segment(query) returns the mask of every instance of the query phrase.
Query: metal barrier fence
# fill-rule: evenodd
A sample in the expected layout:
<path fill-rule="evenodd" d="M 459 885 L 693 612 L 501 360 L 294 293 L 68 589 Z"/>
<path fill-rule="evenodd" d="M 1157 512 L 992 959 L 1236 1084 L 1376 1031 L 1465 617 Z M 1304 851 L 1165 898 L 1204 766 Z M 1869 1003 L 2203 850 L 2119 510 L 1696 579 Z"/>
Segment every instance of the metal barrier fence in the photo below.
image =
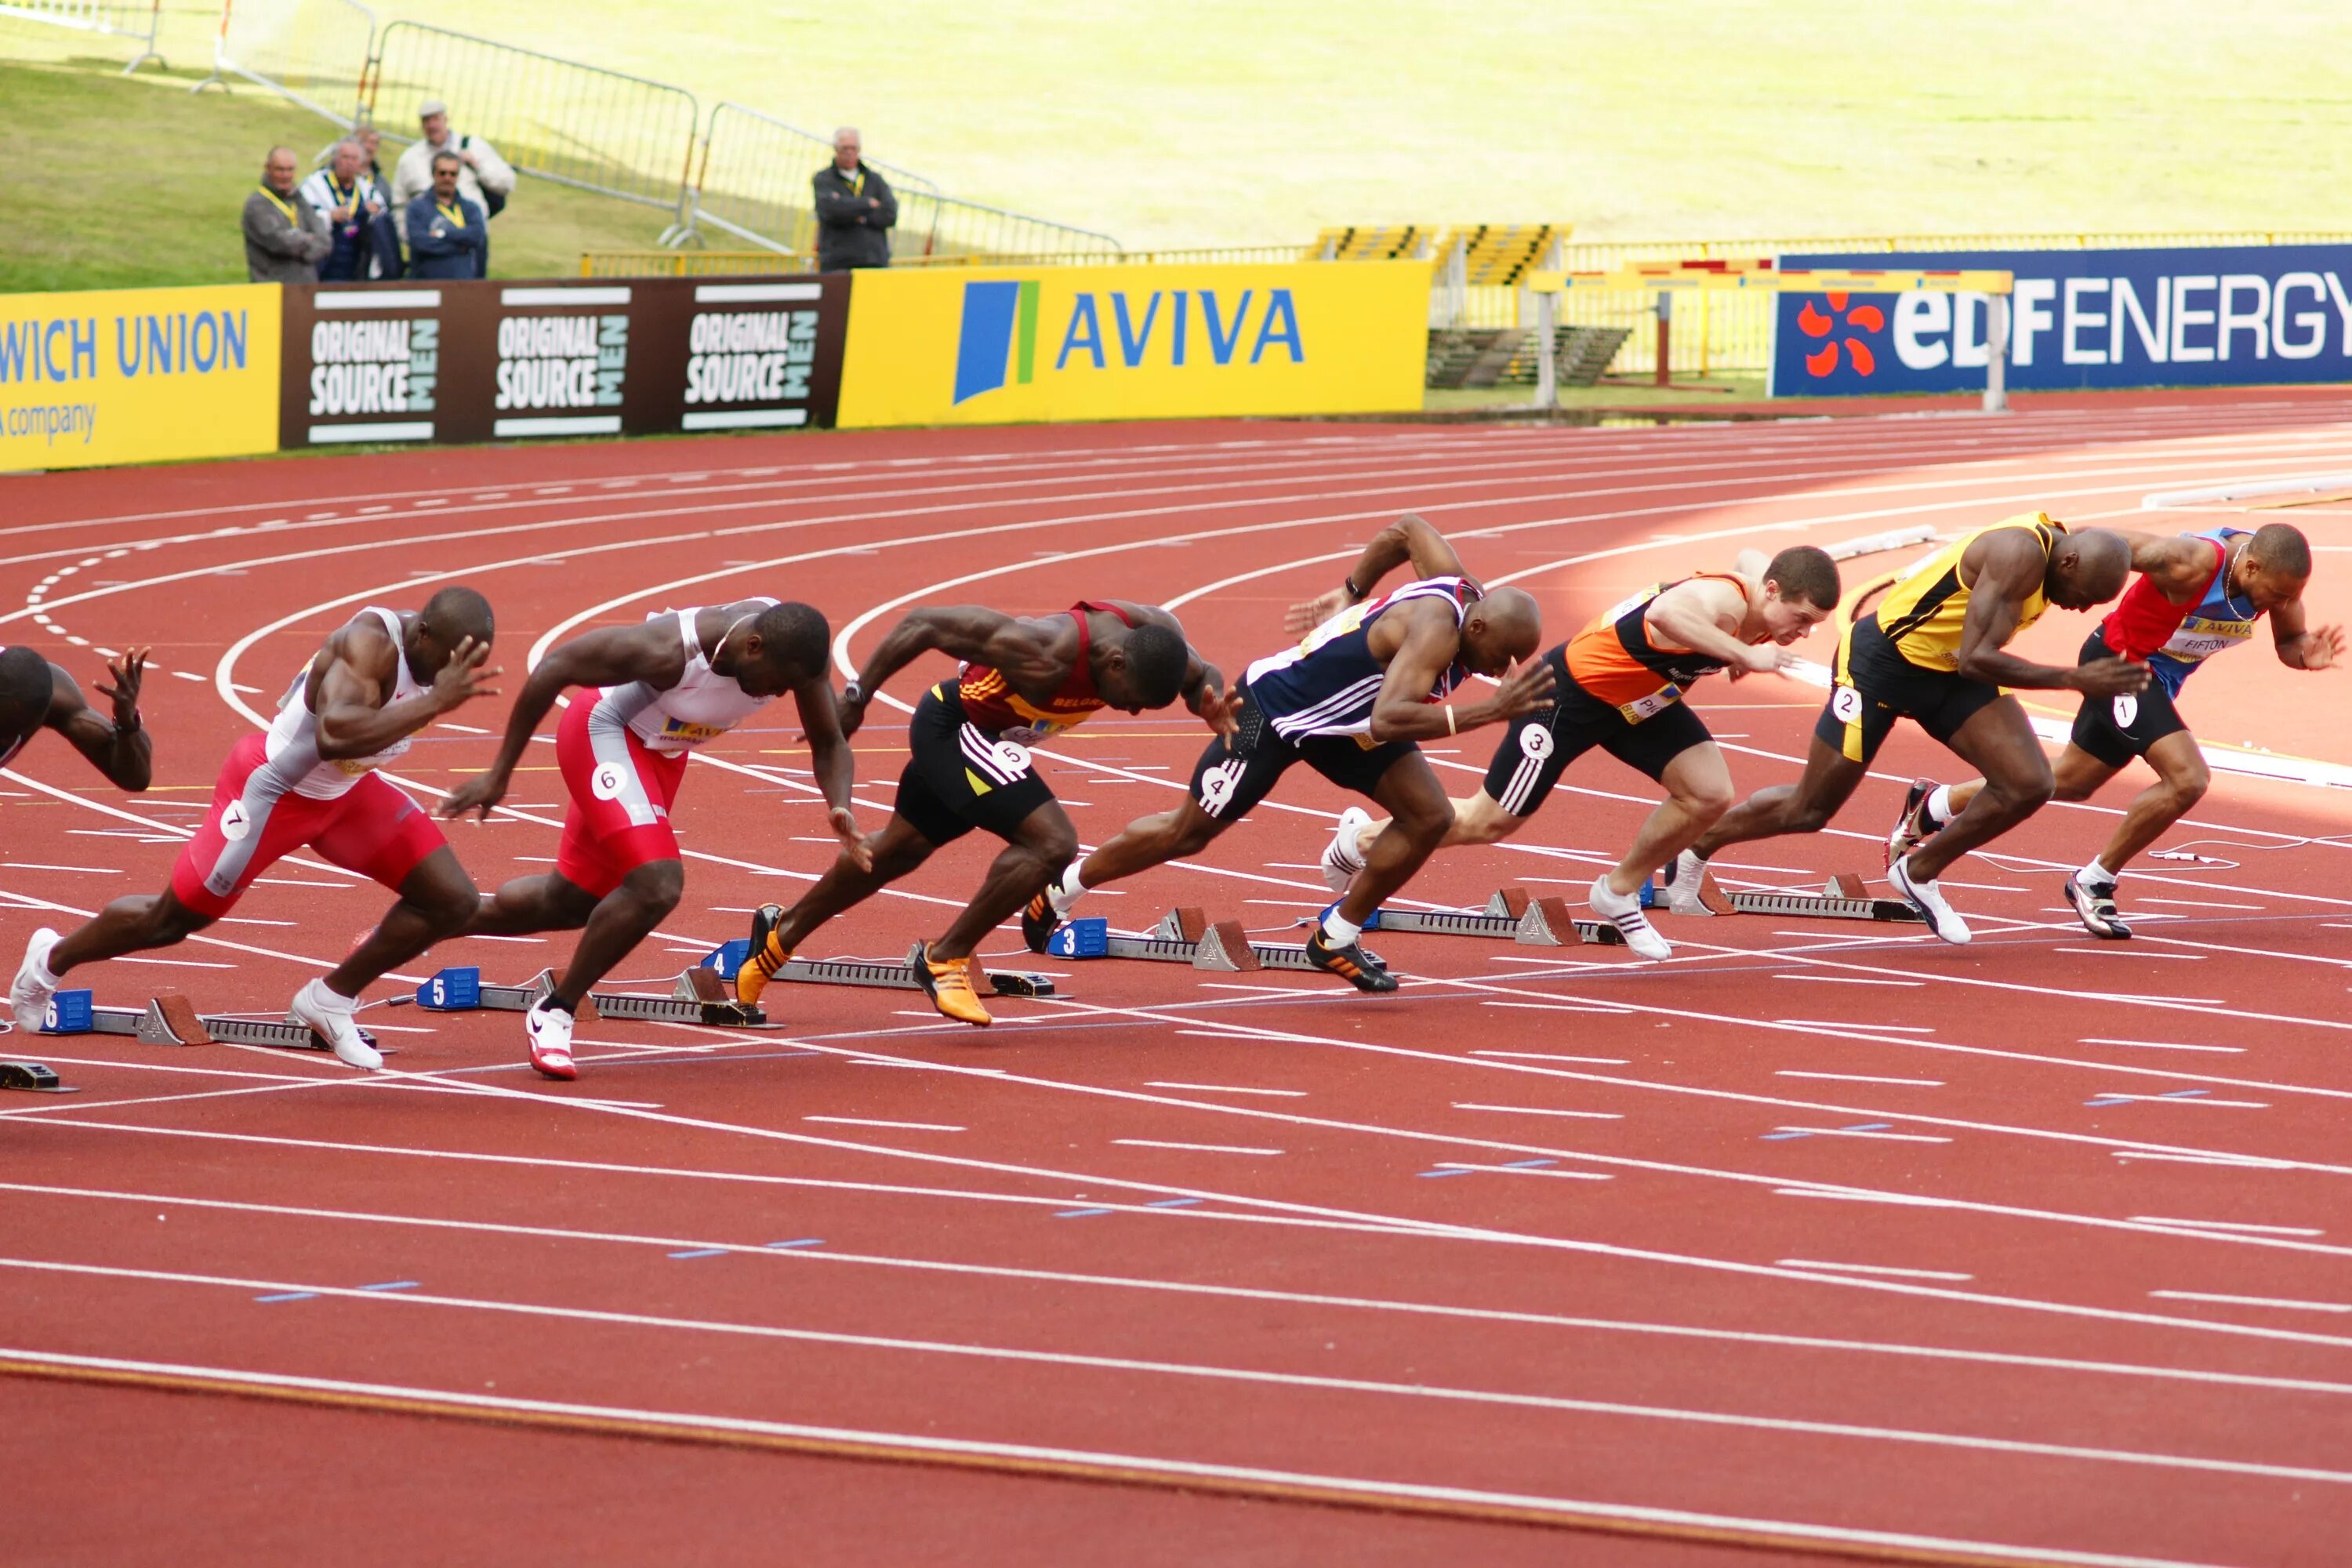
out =
<path fill-rule="evenodd" d="M 422 24 L 397 20 L 383 29 L 362 92 L 369 116 L 386 135 L 413 122 L 417 104 L 429 97 L 447 100 L 459 130 L 485 137 L 515 169 L 559 183 L 683 214 L 700 110 L 692 93 L 666 84 Z"/>
<path fill-rule="evenodd" d="M 0 0 L 0 16 L 100 35 L 129 38 L 140 45 L 139 51 L 122 71 L 128 75 L 151 59 L 161 65 L 164 63 L 156 45 L 161 23 L 161 0 Z"/>
<path fill-rule="evenodd" d="M 831 140 L 730 100 L 712 106 L 681 225 L 683 233 L 695 234 L 703 224 L 772 249 L 800 255 L 813 254 L 816 238 L 811 179 L 835 158 Z M 909 204 L 919 197 L 938 197 L 937 186 L 924 176 L 873 160 L 899 198 L 901 232 L 907 227 Z"/>
<path fill-rule="evenodd" d="M 356 0 L 226 0 L 215 41 L 213 71 L 194 90 L 236 77 L 253 82 L 348 129 L 362 112 L 362 87 L 373 49 L 376 29 L 374 13 Z"/>
<path fill-rule="evenodd" d="M 814 268 L 814 254 L 775 250 L 710 250 L 640 248 L 583 252 L 579 275 L 583 278 L 730 276 L 770 274 Z M 950 254 L 894 258 L 893 268 L 1265 263 L 1288 264 L 1311 258 L 1302 246 L 1211 247 L 1108 253 Z"/>

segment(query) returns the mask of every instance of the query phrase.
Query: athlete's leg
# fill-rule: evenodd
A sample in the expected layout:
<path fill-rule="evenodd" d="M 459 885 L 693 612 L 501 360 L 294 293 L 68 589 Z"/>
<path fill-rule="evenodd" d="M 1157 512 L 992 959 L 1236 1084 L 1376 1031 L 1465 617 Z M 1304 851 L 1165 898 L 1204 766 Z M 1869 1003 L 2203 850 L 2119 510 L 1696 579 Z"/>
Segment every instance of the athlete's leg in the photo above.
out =
<path fill-rule="evenodd" d="M 112 901 L 94 917 L 58 941 L 50 951 L 47 963 L 50 971 L 59 977 L 75 967 L 125 954 L 173 945 L 213 923 L 215 917 L 187 908 L 169 888 L 159 895 L 125 897 Z"/>
<path fill-rule="evenodd" d="M 399 899 L 365 940 L 323 981 L 329 989 L 342 997 L 357 997 L 364 987 L 390 970 L 465 929 L 483 902 L 474 884 L 446 842 L 409 870 L 398 884 Z"/>
<path fill-rule="evenodd" d="M 481 896 L 463 926 L 451 935 L 524 935 L 553 931 L 574 930 L 585 925 L 600 903 L 597 896 L 559 873 L 548 873 L 510 879 L 491 895 Z"/>
<path fill-rule="evenodd" d="M 1399 756 L 1380 777 L 1372 795 L 1391 814 L 1386 826 L 1365 851 L 1363 869 L 1355 876 L 1336 910 L 1342 920 L 1360 927 L 1370 921 L 1374 911 L 1409 879 L 1444 840 L 1454 817 L 1454 809 L 1425 757 L 1415 751 Z"/>
<path fill-rule="evenodd" d="M 969 958 L 978 942 L 1041 892 L 1076 854 L 1076 833 L 1059 803 L 1049 799 L 1023 819 L 971 900 L 940 938 L 929 943 L 929 957 L 938 963 Z"/>
<path fill-rule="evenodd" d="M 1665 767 L 1660 779 L 1669 795 L 1647 817 L 1623 858 L 1607 877 L 1609 889 L 1621 896 L 1633 897 L 1649 878 L 1695 842 L 1730 810 L 1735 797 L 1727 765 L 1718 746 L 1710 741 L 1682 750 Z"/>
<path fill-rule="evenodd" d="M 846 852 L 838 855 L 832 868 L 789 910 L 774 931 L 772 947 L 786 954 L 796 951 L 801 942 L 829 920 L 864 901 L 889 884 L 911 873 L 929 858 L 936 846 L 903 816 L 894 815 L 884 829 L 870 839 L 871 868 L 861 868 Z"/>
<path fill-rule="evenodd" d="M 1867 761 L 1848 759 L 1838 747 L 1815 735 L 1811 742 L 1805 769 L 1795 785 L 1774 785 L 1759 791 L 1724 814 L 1717 822 L 1696 839 L 1690 847 L 1702 858 L 1710 858 L 1727 845 L 1787 835 L 1819 832 L 1846 802 L 1867 773 Z"/>
<path fill-rule="evenodd" d="M 2210 784 L 2210 772 L 2192 734 L 2184 730 L 2164 736 L 2150 747 L 2144 757 L 2158 779 L 2133 800 L 2096 861 L 2114 877 L 2204 797 Z"/>
<path fill-rule="evenodd" d="M 2035 812 L 2053 796 L 2053 773 L 2021 704 L 2006 695 L 1981 707 L 1950 735 L 1948 744 L 1965 760 L 1976 765 L 1984 782 L 1961 812 L 1931 837 L 1909 853 L 1906 863 L 1914 880 L 1935 880 L 1956 858 L 2004 834 Z"/>
<path fill-rule="evenodd" d="M 2053 801 L 2078 802 L 2090 798 L 2120 771 L 2119 767 L 2105 762 L 2070 742 L 2053 764 Z M 1931 832 L 1964 811 L 1986 783 L 1979 778 L 1948 786 L 1941 796 L 1931 795 L 1922 805 L 1922 826 Z"/>
<path fill-rule="evenodd" d="M 587 993 L 645 940 L 676 909 L 683 891 L 683 865 L 678 859 L 665 859 L 640 864 L 626 874 L 618 886 L 598 901 L 586 921 L 572 958 L 553 987 L 552 1000 L 566 1010 L 575 1010 Z"/>
<path fill-rule="evenodd" d="M 1160 864 L 1201 851 L 1229 825 L 1210 816 L 1190 798 L 1175 809 L 1138 819 L 1080 862 L 1079 879 L 1087 889 L 1132 876 Z"/>

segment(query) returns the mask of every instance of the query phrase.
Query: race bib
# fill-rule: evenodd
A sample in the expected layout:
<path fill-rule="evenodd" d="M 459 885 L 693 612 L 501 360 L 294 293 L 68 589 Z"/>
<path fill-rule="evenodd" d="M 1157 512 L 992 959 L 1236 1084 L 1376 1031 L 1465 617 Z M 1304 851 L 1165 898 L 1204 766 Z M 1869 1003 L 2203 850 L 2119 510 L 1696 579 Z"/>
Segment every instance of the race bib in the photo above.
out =
<path fill-rule="evenodd" d="M 992 755 L 998 768 L 1009 774 L 1018 774 L 1029 771 L 1032 765 L 1031 754 L 1024 747 L 1011 741 L 1000 738 L 991 747 Z"/>
<path fill-rule="evenodd" d="M 1219 817 L 1230 803 L 1247 765 L 1242 759 L 1234 759 L 1220 763 L 1203 773 L 1199 787 L 1199 802 L 1203 811 L 1213 817 Z"/>
<path fill-rule="evenodd" d="M 1831 707 L 1832 715 L 1841 723 L 1850 725 L 1860 721 L 1864 709 L 1864 700 L 1859 690 L 1850 686 L 1840 685 L 1833 688 Z"/>
<path fill-rule="evenodd" d="M 1681 694 L 1678 686 L 1668 684 L 1656 691 L 1619 706 L 1619 710 L 1628 722 L 1637 723 L 1661 711 L 1680 699 Z"/>
<path fill-rule="evenodd" d="M 2128 731 L 2135 722 L 2139 711 L 2137 698 L 2132 695 L 2118 695 L 2112 699 L 2113 721 L 2117 729 Z"/>
<path fill-rule="evenodd" d="M 2198 662 L 2252 637 L 2254 622 L 2208 619 L 2191 616 L 2184 620 L 2160 651 L 2186 664 Z"/>
<path fill-rule="evenodd" d="M 1520 748 L 1528 758 L 1540 762 L 1551 755 L 1555 748 L 1555 740 L 1548 726 L 1531 724 L 1522 729 L 1519 737 Z"/>
<path fill-rule="evenodd" d="M 626 786 L 628 773 L 618 763 L 608 762 L 598 764 L 591 779 L 592 794 L 596 800 L 609 802 L 620 798 Z"/>
<path fill-rule="evenodd" d="M 239 842 L 246 838 L 251 831 L 251 819 L 242 801 L 232 801 L 225 811 L 221 822 L 220 828 L 223 837 L 229 842 Z"/>

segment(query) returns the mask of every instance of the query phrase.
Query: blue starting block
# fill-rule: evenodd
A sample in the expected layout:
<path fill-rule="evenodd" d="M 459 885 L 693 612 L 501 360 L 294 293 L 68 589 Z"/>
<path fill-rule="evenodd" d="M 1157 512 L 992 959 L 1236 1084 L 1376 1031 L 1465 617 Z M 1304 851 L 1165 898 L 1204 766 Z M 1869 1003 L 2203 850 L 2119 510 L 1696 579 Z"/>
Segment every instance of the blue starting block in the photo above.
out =
<path fill-rule="evenodd" d="M 482 1005 L 480 970 L 473 965 L 444 968 L 418 986 L 415 1002 L 422 1007 L 433 1011 L 461 1011 L 477 1009 Z"/>
<path fill-rule="evenodd" d="M 95 1026 L 93 992 L 86 989 L 59 990 L 54 994 L 48 1005 L 40 1032 L 53 1034 L 78 1034 L 93 1032 Z"/>
<path fill-rule="evenodd" d="M 1076 959 L 1098 958 L 1108 956 L 1110 951 L 1108 921 L 1100 918 L 1085 918 L 1072 921 L 1055 930 L 1049 940 L 1048 952 L 1051 955 Z"/>
<path fill-rule="evenodd" d="M 700 967 L 715 970 L 722 978 L 731 979 L 749 959 L 751 943 L 748 939 L 732 939 L 723 943 L 699 961 Z"/>

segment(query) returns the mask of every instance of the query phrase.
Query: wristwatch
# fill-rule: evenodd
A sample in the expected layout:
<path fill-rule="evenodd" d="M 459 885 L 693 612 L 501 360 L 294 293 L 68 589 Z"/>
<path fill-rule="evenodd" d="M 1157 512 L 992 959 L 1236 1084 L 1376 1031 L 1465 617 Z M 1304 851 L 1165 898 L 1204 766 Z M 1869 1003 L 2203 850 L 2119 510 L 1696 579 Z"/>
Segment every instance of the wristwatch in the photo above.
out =
<path fill-rule="evenodd" d="M 863 705 L 867 698 L 858 681 L 854 679 L 845 684 L 841 692 L 841 700 L 844 703 L 851 705 Z"/>
<path fill-rule="evenodd" d="M 1366 596 L 1366 593 L 1355 584 L 1351 573 L 1343 581 L 1343 589 L 1351 603 L 1360 603 Z"/>

